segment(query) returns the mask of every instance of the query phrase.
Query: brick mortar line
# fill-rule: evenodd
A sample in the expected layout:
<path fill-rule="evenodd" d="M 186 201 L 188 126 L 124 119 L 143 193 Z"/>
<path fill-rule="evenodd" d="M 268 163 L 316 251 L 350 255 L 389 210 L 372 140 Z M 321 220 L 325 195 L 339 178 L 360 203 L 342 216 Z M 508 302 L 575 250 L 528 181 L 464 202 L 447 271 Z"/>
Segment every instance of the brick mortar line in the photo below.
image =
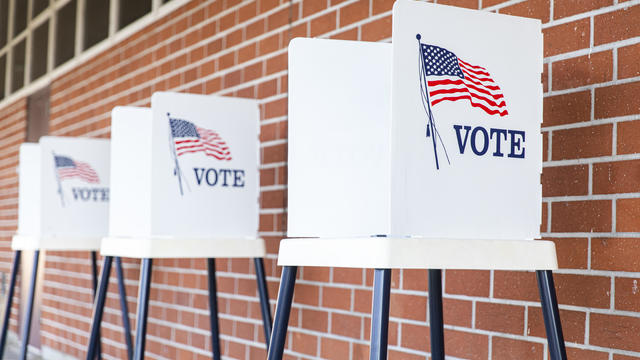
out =
<path fill-rule="evenodd" d="M 263 164 L 260 164 L 260 169 L 267 169 L 283 167 L 288 165 L 288 162 L 286 161 L 279 161 L 275 162 Z"/>
<path fill-rule="evenodd" d="M 559 202 L 584 201 L 593 200 L 608 200 L 629 199 L 640 198 L 640 193 L 636 192 L 632 193 L 627 193 L 605 194 L 580 195 L 566 196 L 544 197 L 542 201 L 552 202 L 550 203 Z M 617 233 L 619 232 L 614 230 L 613 233 Z"/>
<path fill-rule="evenodd" d="M 18 175 L 16 171 L 18 167 L 19 153 L 19 147 L 25 142 L 21 142 L 17 144 L 10 144 L 5 147 L 6 152 L 3 152 L 3 156 L 0 160 L 0 166 L 2 174 L 1 176 L 4 180 L 13 178 L 17 179 Z M 17 140 L 18 141 L 22 140 L 19 137 Z M 11 137 L 17 137 L 15 134 Z M 22 135 L 24 136 L 24 132 Z"/>
<path fill-rule="evenodd" d="M 8 185 L 15 184 L 15 186 L 6 188 L 0 190 L 0 195 L 8 195 L 17 194 L 18 186 L 17 188 L 18 180 L 18 174 L 17 172 L 18 168 L 18 164 L 17 157 L 12 157 L 13 163 L 5 157 L 5 161 L 0 161 L 0 163 L 5 163 L 5 165 L 0 165 L 0 168 L 4 167 L 4 169 L 0 170 L 0 185 Z M 8 198 L 3 200 L 10 200 Z"/>
<path fill-rule="evenodd" d="M 6 178 L 6 180 L 10 179 L 14 178 L 12 179 L 18 180 L 18 174 L 15 172 L 17 168 L 18 164 L 18 160 L 17 156 L 11 156 L 13 157 L 0 159 L 0 167 L 8 166 L 7 167 L 7 168 L 2 170 L 4 173 L 6 170 L 7 174 L 5 174 L 11 177 Z"/>
<path fill-rule="evenodd" d="M 12 112 L 8 114 L 4 114 L 0 115 L 1 121 L 0 119 L 0 124 L 3 124 L 3 126 L 8 123 L 12 123 L 20 120 L 22 116 L 26 114 L 26 105 L 25 108 Z M 9 112 L 7 111 L 0 111 L 1 112 Z"/>
<path fill-rule="evenodd" d="M 611 124 L 615 124 L 632 121 L 639 120 L 640 118 L 640 114 L 633 114 L 631 115 L 627 115 L 607 118 L 601 119 L 593 119 L 589 121 L 584 121 L 580 122 L 557 125 L 542 127 L 541 132 L 549 132 L 553 131 L 574 129 L 592 126 L 604 125 Z M 587 160 L 592 158 L 581 158 L 581 160 Z M 548 160 L 543 163 L 545 163 L 557 160 Z M 615 154 L 618 155 L 631 155 L 629 154 Z"/>
<path fill-rule="evenodd" d="M 207 356 L 211 356 L 211 351 L 208 351 L 201 348 L 188 345 L 180 343 L 174 340 L 171 341 L 167 344 L 168 339 L 161 337 L 156 336 L 148 333 L 147 335 L 147 339 L 150 339 L 160 343 L 163 343 L 175 348 L 178 349 L 190 351 L 199 354 Z M 220 334 L 220 339 L 224 339 L 226 337 L 231 338 L 237 341 L 238 338 L 228 336 L 224 334 Z M 153 354 L 152 349 L 150 348 L 146 352 L 146 354 Z"/>
<path fill-rule="evenodd" d="M 512 1 L 507 1 L 499 4 L 483 8 L 483 9 L 480 10 L 487 11 L 492 11 L 501 9 L 510 6 L 525 2 L 526 0 L 510 0 Z"/>
<path fill-rule="evenodd" d="M 62 296 L 54 295 L 47 293 L 43 292 L 42 297 L 43 300 L 49 300 L 53 302 L 62 303 L 70 305 L 80 309 L 87 310 L 92 310 L 93 306 L 93 302 L 85 302 L 71 298 L 66 298 Z M 55 314 L 56 308 L 51 307 L 51 312 Z"/>
<path fill-rule="evenodd" d="M 5 167 L 2 171 L 2 175 L 0 177 L 3 182 L 13 180 L 18 181 L 18 175 L 16 171 L 18 168 L 18 157 L 16 151 L 16 155 L 9 156 L 4 158 L 0 160 L 0 168 Z M 8 191 L 13 189 L 5 189 L 2 191 Z"/>
<path fill-rule="evenodd" d="M 616 162 L 636 160 L 640 159 L 640 152 L 635 154 L 628 154 L 612 156 L 605 156 L 588 158 L 582 159 L 560 160 L 556 160 L 550 161 L 543 163 L 544 168 L 549 167 L 559 166 L 582 165 L 586 165 L 591 163 L 595 164 Z"/>
<path fill-rule="evenodd" d="M 92 275 L 87 272 L 87 273 L 80 271 L 75 271 L 65 270 L 57 268 L 51 267 L 47 268 L 49 275 L 56 275 L 74 279 L 87 280 L 92 281 Z M 80 288 L 84 289 L 83 287 Z M 54 283 L 56 282 L 51 282 Z"/>
<path fill-rule="evenodd" d="M 86 351 L 86 347 L 81 345 L 80 344 L 73 341 L 60 336 L 55 335 L 52 333 L 44 331 L 41 331 L 41 336 L 51 339 L 51 341 L 62 344 L 74 348 L 79 351 Z M 53 349 L 62 353 L 62 352 L 56 349 L 51 347 L 51 349 Z M 69 354 L 64 354 L 67 355 Z"/>
<path fill-rule="evenodd" d="M 572 88 L 552 91 L 549 91 L 543 95 L 543 98 L 576 93 L 578 92 L 589 91 L 595 92 L 597 89 L 619 85 L 623 85 L 633 83 L 640 81 L 640 75 L 635 77 L 627 78 L 608 81 L 599 83 L 586 85 Z M 597 120 L 592 113 L 592 120 Z M 595 107 L 595 102 L 592 102 L 592 108 Z"/>
<path fill-rule="evenodd" d="M 2 142 L 6 141 L 5 140 L 5 136 L 10 133 L 17 131 L 23 131 L 26 127 L 26 121 L 23 121 L 26 114 L 19 113 L 6 118 L 3 118 L 0 123 L 8 122 L 12 123 L 10 125 L 0 130 L 0 136 L 2 136 Z"/>
<path fill-rule="evenodd" d="M 149 317 L 147 322 L 170 328 L 172 330 L 180 330 L 206 336 L 211 334 L 210 330 L 206 329 L 202 329 L 198 327 L 194 326 L 183 325 L 178 323 L 152 317 Z M 254 325 L 258 327 L 262 327 L 262 319 L 256 319 L 234 315 L 224 312 L 220 312 L 218 318 L 232 321 L 237 322 Z M 121 326 L 119 330 L 122 330 Z"/>
<path fill-rule="evenodd" d="M 262 125 L 260 126 L 265 126 L 269 125 L 276 124 L 283 122 L 285 122 L 288 120 L 288 116 L 285 115 L 285 116 L 276 117 L 268 119 L 262 120 L 260 124 Z"/>
<path fill-rule="evenodd" d="M 49 253 L 46 259 L 47 262 L 55 262 L 67 264 L 71 263 L 84 266 L 91 267 L 91 261 L 88 255 L 86 259 L 74 257 L 70 257 L 58 255 L 49 255 Z M 89 253 L 89 251 L 86 252 Z"/>
<path fill-rule="evenodd" d="M 88 338 L 87 333 L 82 330 L 75 327 L 69 326 L 59 322 L 49 319 L 45 317 L 43 317 L 40 319 L 44 326 L 45 325 L 46 325 L 58 328 L 70 333 L 86 338 Z"/>
<path fill-rule="evenodd" d="M 90 325 L 91 318 L 72 313 L 62 310 L 58 308 L 54 308 L 46 305 L 42 305 L 41 308 L 43 313 L 49 313 L 54 314 L 83 323 Z M 46 318 L 46 316 L 42 316 L 42 318 Z M 88 337 L 88 332 L 87 335 Z"/>

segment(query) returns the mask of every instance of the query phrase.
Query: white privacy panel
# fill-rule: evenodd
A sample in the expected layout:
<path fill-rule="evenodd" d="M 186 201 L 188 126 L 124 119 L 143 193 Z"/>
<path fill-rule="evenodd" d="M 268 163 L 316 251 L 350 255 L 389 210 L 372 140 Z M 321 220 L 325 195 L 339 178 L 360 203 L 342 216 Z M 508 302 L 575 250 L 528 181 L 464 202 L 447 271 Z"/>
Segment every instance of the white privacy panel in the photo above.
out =
<path fill-rule="evenodd" d="M 288 188 L 288 236 L 358 236 L 388 233 L 390 228 L 390 164 L 391 120 L 390 116 L 391 64 L 391 44 L 311 39 L 294 39 L 289 46 L 289 117 Z"/>

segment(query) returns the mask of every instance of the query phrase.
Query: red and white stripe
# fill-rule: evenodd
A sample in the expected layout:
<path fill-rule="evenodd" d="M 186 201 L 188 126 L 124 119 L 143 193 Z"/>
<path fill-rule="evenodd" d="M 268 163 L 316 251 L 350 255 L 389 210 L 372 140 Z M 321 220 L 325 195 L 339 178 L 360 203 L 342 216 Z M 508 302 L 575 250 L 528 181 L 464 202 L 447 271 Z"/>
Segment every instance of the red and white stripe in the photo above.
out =
<path fill-rule="evenodd" d="M 74 160 L 75 167 L 66 167 L 58 168 L 58 176 L 60 180 L 75 178 L 78 178 L 85 181 L 89 183 L 100 183 L 99 177 L 95 170 L 88 164 L 83 162 Z"/>
<path fill-rule="evenodd" d="M 195 126 L 201 138 L 187 138 L 183 137 L 175 139 L 175 147 L 177 155 L 178 156 L 188 153 L 201 152 L 208 156 L 214 157 L 218 160 L 224 160 L 228 161 L 232 159 L 229 147 L 221 137 L 214 131 Z"/>
<path fill-rule="evenodd" d="M 432 107 L 443 101 L 468 100 L 472 106 L 484 110 L 487 114 L 504 116 L 508 115 L 503 93 L 499 86 L 493 80 L 489 72 L 483 67 L 472 65 L 459 59 L 458 60 L 459 65 L 465 77 L 463 80 L 458 77 L 453 77 L 441 78 L 437 80 L 428 80 L 429 95 Z"/>

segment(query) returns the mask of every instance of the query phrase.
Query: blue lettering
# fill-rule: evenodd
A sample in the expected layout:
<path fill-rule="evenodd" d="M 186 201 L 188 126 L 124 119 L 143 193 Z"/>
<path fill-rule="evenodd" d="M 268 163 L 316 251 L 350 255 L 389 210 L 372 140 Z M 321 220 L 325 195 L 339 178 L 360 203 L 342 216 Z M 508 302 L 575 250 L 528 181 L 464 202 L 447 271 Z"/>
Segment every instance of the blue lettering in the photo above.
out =
<path fill-rule="evenodd" d="M 204 173 L 205 169 L 203 168 L 194 168 L 194 170 L 196 178 L 197 184 L 200 185 L 203 178 Z M 198 174 L 198 170 L 200 170 L 200 174 Z"/>
<path fill-rule="evenodd" d="M 225 187 L 245 187 L 245 170 L 237 169 L 226 169 L 204 168 L 193 168 L 195 175 L 197 185 L 201 186 L 203 182 L 212 187 L 217 185 Z"/>
<path fill-rule="evenodd" d="M 525 141 L 525 132 L 517 130 L 508 130 L 511 140 L 511 150 L 507 157 L 512 158 L 525 158 L 525 149 L 523 145 Z M 517 153 L 516 150 L 522 150 Z"/>
<path fill-rule="evenodd" d="M 461 154 L 464 154 L 465 149 L 468 138 L 468 134 L 471 127 L 469 126 L 464 126 L 465 132 L 464 140 L 461 139 L 460 131 L 463 127 L 460 125 L 454 125 L 454 128 L 456 132 L 459 149 Z"/>
<path fill-rule="evenodd" d="M 222 186 L 226 187 L 228 186 L 227 179 L 227 175 L 232 173 L 232 170 L 228 169 L 221 169 L 219 170 L 223 175 L 223 182 Z"/>
<path fill-rule="evenodd" d="M 504 155 L 501 151 L 501 138 L 500 140 L 501 135 L 503 135 L 505 141 L 507 138 L 507 130 L 505 129 L 497 129 L 491 128 L 490 131 L 490 137 L 493 138 L 495 133 L 496 137 L 496 140 L 495 151 L 492 156 L 499 157 L 503 157 Z"/>
<path fill-rule="evenodd" d="M 80 201 L 107 202 L 109 201 L 109 188 L 72 188 L 73 199 L 77 201 L 80 200 Z"/>
<path fill-rule="evenodd" d="M 215 186 L 218 180 L 218 174 L 215 169 L 211 169 L 213 168 L 206 170 L 206 181 L 209 186 Z M 215 176 L 214 180 L 212 183 L 209 176 L 212 172 Z"/>
<path fill-rule="evenodd" d="M 482 127 L 479 126 L 475 128 L 474 129 L 471 134 L 472 139 L 471 140 L 471 146 L 472 150 L 476 155 L 481 156 L 485 154 L 487 152 L 489 144 L 489 139 L 487 131 Z M 477 143 L 477 134 L 479 131 L 482 132 L 483 136 L 483 145 L 482 150 L 478 151 L 478 148 L 476 147 Z"/>
<path fill-rule="evenodd" d="M 234 178 L 234 182 L 233 186 L 236 187 L 244 187 L 245 183 L 244 178 L 245 173 L 244 170 L 233 170 Z"/>

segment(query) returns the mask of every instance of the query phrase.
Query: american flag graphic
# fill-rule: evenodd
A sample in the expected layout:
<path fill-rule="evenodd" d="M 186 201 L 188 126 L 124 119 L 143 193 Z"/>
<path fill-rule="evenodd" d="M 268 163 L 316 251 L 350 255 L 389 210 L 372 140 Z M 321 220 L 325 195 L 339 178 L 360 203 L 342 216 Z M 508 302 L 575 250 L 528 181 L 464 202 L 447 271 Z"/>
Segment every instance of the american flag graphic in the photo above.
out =
<path fill-rule="evenodd" d="M 425 77 L 438 77 L 427 81 L 427 87 L 432 107 L 443 101 L 469 100 L 471 106 L 484 110 L 487 114 L 504 116 L 508 114 L 503 94 L 499 86 L 495 83 L 487 69 L 477 65 L 473 65 L 460 59 L 452 52 L 437 46 L 420 43 L 424 67 L 421 71 Z"/>
<path fill-rule="evenodd" d="M 59 181 L 66 179 L 77 178 L 89 183 L 100 183 L 99 177 L 95 170 L 87 163 L 75 160 L 67 156 L 54 155 L 55 167 Z"/>
<path fill-rule="evenodd" d="M 191 122 L 179 119 L 169 118 L 171 133 L 175 146 L 175 155 L 178 156 L 189 153 L 201 152 L 208 156 L 214 157 L 219 160 L 232 160 L 230 149 L 223 139 L 214 131 L 197 126 Z"/>

